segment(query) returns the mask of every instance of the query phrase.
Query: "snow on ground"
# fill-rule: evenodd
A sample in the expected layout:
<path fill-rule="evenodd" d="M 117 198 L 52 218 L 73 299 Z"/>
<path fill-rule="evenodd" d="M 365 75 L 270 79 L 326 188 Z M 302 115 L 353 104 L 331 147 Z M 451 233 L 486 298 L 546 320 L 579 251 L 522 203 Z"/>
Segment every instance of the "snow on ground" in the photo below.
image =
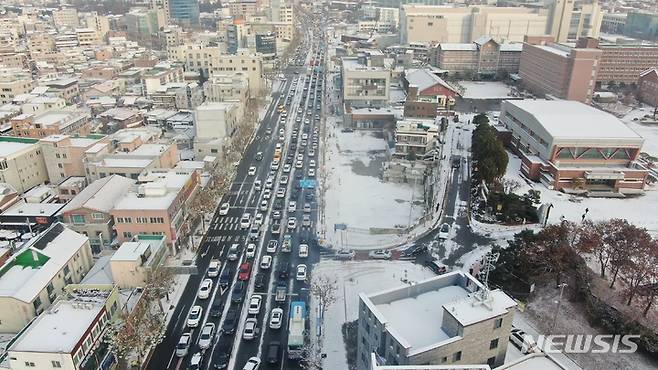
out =
<path fill-rule="evenodd" d="M 346 355 L 341 328 L 343 323 L 358 319 L 359 300 L 358 293 L 372 293 L 404 285 L 404 281 L 411 282 L 421 281 L 435 276 L 430 270 L 422 266 L 413 264 L 407 261 L 369 261 L 347 262 L 328 260 L 323 260 L 314 267 L 314 275 L 323 274 L 336 279 L 337 285 L 337 298 L 334 304 L 328 308 L 325 318 L 325 339 L 323 353 L 327 354 L 323 368 L 328 369 L 347 369 Z M 312 312 L 317 308 L 311 307 Z"/>
<path fill-rule="evenodd" d="M 639 119 L 648 114 L 652 114 L 652 110 L 649 108 L 640 108 L 632 111 L 623 117 L 622 120 L 629 127 L 645 139 L 643 144 L 642 151 L 654 157 L 658 157 L 658 124 L 642 123 Z M 633 121 L 636 117 L 638 121 Z"/>
<path fill-rule="evenodd" d="M 462 98 L 467 99 L 501 99 L 510 98 L 511 88 L 503 82 L 491 81 L 461 81 L 457 83 L 464 88 Z"/>
<path fill-rule="evenodd" d="M 375 131 L 356 131 L 349 133 L 343 133 L 332 118 L 327 123 L 328 137 L 325 150 L 327 161 L 325 171 L 325 219 L 326 239 L 337 248 L 343 246 L 355 249 L 363 248 L 370 249 L 399 240 L 401 242 L 407 239 L 393 234 L 378 235 L 369 233 L 369 228 L 392 228 L 396 225 L 408 225 L 410 218 L 412 223 L 422 216 L 423 208 L 422 204 L 415 204 L 410 212 L 410 203 L 413 196 L 414 202 L 422 202 L 422 188 L 419 184 L 414 192 L 412 185 L 384 182 L 380 179 L 382 163 L 388 159 L 388 146 L 383 137 Z M 334 224 L 347 224 L 348 231 L 334 230 Z"/>

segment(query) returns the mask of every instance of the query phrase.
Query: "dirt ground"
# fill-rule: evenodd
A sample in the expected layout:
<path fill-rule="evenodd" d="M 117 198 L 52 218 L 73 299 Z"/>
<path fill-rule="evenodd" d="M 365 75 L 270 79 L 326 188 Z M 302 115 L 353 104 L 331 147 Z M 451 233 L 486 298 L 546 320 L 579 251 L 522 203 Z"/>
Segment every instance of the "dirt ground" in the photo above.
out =
<path fill-rule="evenodd" d="M 571 359 L 585 370 L 592 370 L 605 369 L 610 370 L 617 369 L 621 370 L 634 369 L 640 370 L 649 369 L 658 369 L 658 360 L 650 358 L 647 354 L 639 353 L 630 354 L 608 353 L 604 354 L 596 353 L 568 354 Z M 584 310 L 584 304 L 578 301 L 572 290 L 568 287 L 565 289 L 561 305 L 552 334 L 615 334 L 613 333 L 603 333 L 600 328 L 595 328 L 589 325 Z M 551 282 L 542 286 L 537 286 L 534 294 L 527 305 L 523 316 L 542 333 L 550 333 L 560 291 L 555 286 L 551 278 L 547 280 Z"/>

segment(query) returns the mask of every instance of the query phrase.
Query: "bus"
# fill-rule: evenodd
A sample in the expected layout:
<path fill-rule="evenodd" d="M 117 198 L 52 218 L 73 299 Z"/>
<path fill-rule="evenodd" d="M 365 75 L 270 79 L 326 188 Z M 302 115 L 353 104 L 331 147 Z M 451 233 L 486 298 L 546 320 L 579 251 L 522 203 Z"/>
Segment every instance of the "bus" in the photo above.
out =
<path fill-rule="evenodd" d="M 305 301 L 292 301 L 290 305 L 289 317 L 287 355 L 289 359 L 300 359 L 303 355 L 303 348 L 305 344 L 305 340 L 306 330 L 305 325 L 307 314 Z"/>

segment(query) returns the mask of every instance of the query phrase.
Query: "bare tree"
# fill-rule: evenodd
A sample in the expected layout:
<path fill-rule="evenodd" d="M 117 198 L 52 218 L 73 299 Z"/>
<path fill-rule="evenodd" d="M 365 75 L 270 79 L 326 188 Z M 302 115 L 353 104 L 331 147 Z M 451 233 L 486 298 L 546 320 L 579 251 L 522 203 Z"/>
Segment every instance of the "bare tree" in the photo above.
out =
<path fill-rule="evenodd" d="M 631 224 L 626 220 L 620 219 L 614 219 L 610 221 L 610 247 L 610 262 L 612 277 L 610 288 L 613 288 L 620 271 L 631 262 L 629 258 L 637 246 L 649 243 L 651 238 L 646 229 L 639 228 Z"/>
<path fill-rule="evenodd" d="M 511 179 L 503 178 L 501 181 L 501 185 L 503 189 L 504 193 L 508 194 L 512 193 L 517 190 L 521 187 L 521 183 L 515 179 Z"/>
<path fill-rule="evenodd" d="M 318 370 L 322 369 L 322 364 L 323 356 L 322 352 L 324 340 L 324 321 L 325 315 L 329 307 L 334 304 L 336 300 L 337 286 L 336 280 L 329 277 L 328 275 L 314 275 L 311 281 L 309 290 L 313 297 L 317 300 L 319 320 L 321 331 L 314 340 L 312 339 L 305 344 L 303 348 L 304 354 L 300 362 L 301 367 L 308 370 Z"/>
<path fill-rule="evenodd" d="M 658 243 L 650 239 L 641 239 L 639 243 L 626 252 L 629 254 L 627 262 L 624 267 L 619 272 L 628 285 L 628 296 L 627 305 L 630 305 L 633 299 L 640 289 L 641 286 L 652 282 L 651 276 L 655 271 L 655 267 L 658 262 L 657 253 Z"/>

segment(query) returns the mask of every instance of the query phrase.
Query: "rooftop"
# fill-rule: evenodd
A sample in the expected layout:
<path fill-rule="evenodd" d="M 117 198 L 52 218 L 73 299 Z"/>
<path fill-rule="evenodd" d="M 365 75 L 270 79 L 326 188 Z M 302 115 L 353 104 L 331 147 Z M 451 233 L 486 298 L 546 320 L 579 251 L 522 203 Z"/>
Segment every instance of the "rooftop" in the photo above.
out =
<path fill-rule="evenodd" d="M 22 140 L 19 138 L 8 137 L 0 136 L 0 158 L 10 156 L 21 151 L 32 147 L 37 141 L 35 140 Z"/>
<path fill-rule="evenodd" d="M 149 264 L 151 258 L 157 255 L 159 250 L 164 246 L 165 236 L 161 235 L 138 235 L 137 240 L 123 243 L 121 245 L 111 258 L 111 262 L 120 261 L 134 262 L 143 259 L 143 264 Z"/>
<path fill-rule="evenodd" d="M 22 216 L 26 217 L 29 216 L 44 216 L 49 217 L 53 216 L 58 213 L 58 211 L 64 207 L 65 203 L 34 203 L 18 202 L 10 208 L 3 212 L 1 216 L 13 216 L 17 217 Z"/>
<path fill-rule="evenodd" d="M 112 209 L 114 205 L 120 198 L 136 181 L 119 175 L 112 175 L 95 181 L 86 187 L 78 194 L 62 209 L 61 213 L 73 211 L 80 208 L 86 208 L 107 213 Z"/>

